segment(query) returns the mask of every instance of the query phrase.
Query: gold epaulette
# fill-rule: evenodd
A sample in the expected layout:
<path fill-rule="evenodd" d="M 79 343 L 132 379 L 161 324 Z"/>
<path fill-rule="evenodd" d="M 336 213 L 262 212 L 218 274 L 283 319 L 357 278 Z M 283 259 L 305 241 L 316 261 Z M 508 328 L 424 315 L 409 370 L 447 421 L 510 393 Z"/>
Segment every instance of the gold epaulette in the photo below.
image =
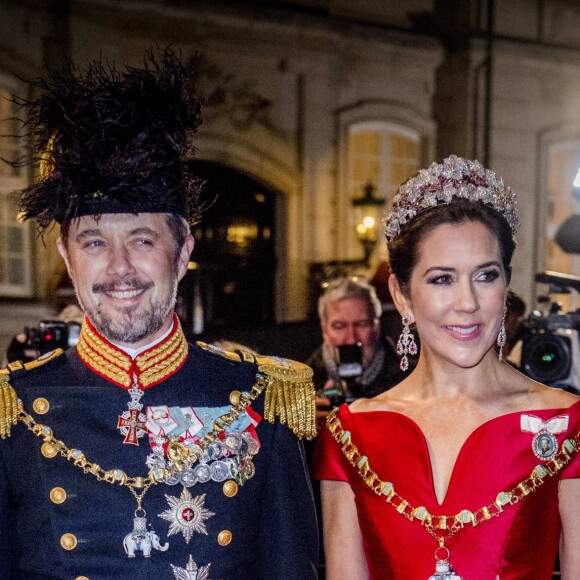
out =
<path fill-rule="evenodd" d="M 257 356 L 256 361 L 259 371 L 269 377 L 270 381 L 267 388 L 264 410 L 265 419 L 273 423 L 277 415 L 280 419 L 281 423 L 285 424 L 300 438 L 304 437 L 309 440 L 316 436 L 315 408 L 315 390 L 312 380 L 312 369 L 303 363 L 275 357 L 267 357 Z"/>
<path fill-rule="evenodd" d="M 35 360 L 24 363 L 17 361 L 9 363 L 7 367 L 9 374 L 13 374 L 22 370 L 28 371 L 33 370 L 59 357 L 64 354 L 64 350 L 62 348 L 58 348 L 40 356 Z"/>
<path fill-rule="evenodd" d="M 239 353 L 234 352 L 225 350 L 215 345 L 206 343 L 201 341 L 197 341 L 196 344 L 206 351 L 212 352 L 229 360 L 235 362 L 240 362 L 242 359 Z"/>
<path fill-rule="evenodd" d="M 12 427 L 18 422 L 19 416 L 23 411 L 23 406 L 22 401 L 18 399 L 16 392 L 9 382 L 10 377 L 24 371 L 32 370 L 41 366 L 63 354 L 63 350 L 59 348 L 44 355 L 38 359 L 30 362 L 24 363 L 18 361 L 9 363 L 7 369 L 0 370 L 0 438 L 4 439 L 10 436 Z"/>
<path fill-rule="evenodd" d="M 316 423 L 315 390 L 312 380 L 312 369 L 305 364 L 287 359 L 257 355 L 243 350 L 232 352 L 201 342 L 197 342 L 200 347 L 215 353 L 231 361 L 238 362 L 243 361 L 256 364 L 259 372 L 269 379 L 265 394 L 264 411 L 264 418 L 272 424 L 278 416 L 281 423 L 286 425 L 300 438 L 304 437 L 309 440 L 316 436 Z"/>
<path fill-rule="evenodd" d="M 23 410 L 22 402 L 18 399 L 15 391 L 9 383 L 9 372 L 4 370 L 0 375 L 0 438 L 3 439 L 10 436 L 12 426 L 17 424 L 19 415 Z"/>

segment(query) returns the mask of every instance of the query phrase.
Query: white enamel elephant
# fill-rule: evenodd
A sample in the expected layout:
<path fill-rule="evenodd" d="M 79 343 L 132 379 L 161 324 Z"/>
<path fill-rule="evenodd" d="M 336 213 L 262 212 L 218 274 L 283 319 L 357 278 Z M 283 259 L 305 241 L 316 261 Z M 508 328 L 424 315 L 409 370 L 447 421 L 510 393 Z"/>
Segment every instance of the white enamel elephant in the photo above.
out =
<path fill-rule="evenodd" d="M 153 548 L 160 551 L 165 551 L 169 548 L 169 544 L 167 542 L 163 545 L 161 545 L 159 536 L 152 530 L 144 533 L 138 533 L 132 532 L 126 535 L 123 541 L 124 548 L 129 558 L 135 557 L 135 551 L 141 551 L 144 557 L 150 557 Z"/>

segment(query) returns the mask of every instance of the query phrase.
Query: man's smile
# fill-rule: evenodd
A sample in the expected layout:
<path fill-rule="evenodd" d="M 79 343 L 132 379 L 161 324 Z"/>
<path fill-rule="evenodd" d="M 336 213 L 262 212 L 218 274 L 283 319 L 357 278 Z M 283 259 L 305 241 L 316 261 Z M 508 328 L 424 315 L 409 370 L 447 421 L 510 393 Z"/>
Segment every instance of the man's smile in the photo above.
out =
<path fill-rule="evenodd" d="M 123 300 L 131 299 L 139 296 L 154 286 L 153 282 L 145 282 L 137 280 L 130 280 L 132 281 L 101 283 L 94 283 L 92 289 L 94 294 L 103 294 L 109 298 Z"/>
<path fill-rule="evenodd" d="M 140 289 L 138 290 L 112 291 L 106 292 L 102 292 L 106 295 L 112 298 L 119 299 L 127 299 L 135 297 L 143 293 L 145 291 Z"/>

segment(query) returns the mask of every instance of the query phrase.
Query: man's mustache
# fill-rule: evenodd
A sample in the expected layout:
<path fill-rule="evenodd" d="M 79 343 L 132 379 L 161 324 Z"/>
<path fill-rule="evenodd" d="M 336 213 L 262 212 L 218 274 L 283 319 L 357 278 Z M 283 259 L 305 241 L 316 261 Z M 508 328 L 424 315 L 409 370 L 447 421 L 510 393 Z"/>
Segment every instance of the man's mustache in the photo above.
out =
<path fill-rule="evenodd" d="M 94 294 L 107 293 L 118 291 L 135 290 L 141 290 L 145 291 L 148 290 L 154 286 L 153 281 L 144 281 L 136 279 L 130 280 L 118 280 L 100 283 L 93 283 L 92 290 Z"/>

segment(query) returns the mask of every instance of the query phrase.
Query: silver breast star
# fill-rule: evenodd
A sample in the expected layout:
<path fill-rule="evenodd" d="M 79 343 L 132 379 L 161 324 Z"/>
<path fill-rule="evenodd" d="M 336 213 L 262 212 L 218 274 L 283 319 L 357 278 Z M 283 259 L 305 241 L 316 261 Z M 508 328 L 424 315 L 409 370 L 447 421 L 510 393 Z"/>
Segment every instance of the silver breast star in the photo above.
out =
<path fill-rule="evenodd" d="M 165 496 L 169 504 L 169 509 L 160 514 L 159 517 L 170 522 L 168 536 L 181 532 L 188 544 L 195 532 L 207 535 L 207 531 L 204 521 L 216 514 L 204 508 L 206 494 L 193 497 L 190 493 L 187 488 L 184 488 L 180 497 L 171 496 L 166 494 Z"/>
<path fill-rule="evenodd" d="M 191 555 L 185 569 L 171 564 L 176 580 L 209 580 L 209 571 L 211 564 L 205 565 L 198 568 Z"/>

